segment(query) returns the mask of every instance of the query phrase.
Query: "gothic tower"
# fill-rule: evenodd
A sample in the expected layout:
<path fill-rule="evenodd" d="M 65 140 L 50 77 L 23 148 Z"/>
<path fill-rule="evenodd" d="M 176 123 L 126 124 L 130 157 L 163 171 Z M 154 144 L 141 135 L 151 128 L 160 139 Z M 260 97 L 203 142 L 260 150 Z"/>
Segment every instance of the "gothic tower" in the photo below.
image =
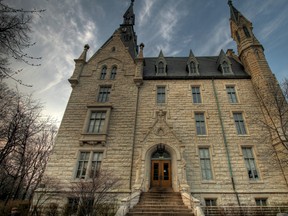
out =
<path fill-rule="evenodd" d="M 255 92 L 258 97 L 261 108 L 264 115 L 264 127 L 269 128 L 270 137 L 275 154 L 280 163 L 281 169 L 287 185 L 288 185 L 287 167 L 283 166 L 288 149 L 287 142 L 287 126 L 285 126 L 285 119 L 287 116 L 288 106 L 277 81 L 269 66 L 265 56 L 263 47 L 253 33 L 253 27 L 251 22 L 234 7 L 231 0 L 229 0 L 228 4 L 230 8 L 230 21 L 231 35 L 233 39 L 237 43 L 238 55 L 246 70 L 251 75 L 251 79 Z M 259 119 L 255 120 L 259 122 Z"/>

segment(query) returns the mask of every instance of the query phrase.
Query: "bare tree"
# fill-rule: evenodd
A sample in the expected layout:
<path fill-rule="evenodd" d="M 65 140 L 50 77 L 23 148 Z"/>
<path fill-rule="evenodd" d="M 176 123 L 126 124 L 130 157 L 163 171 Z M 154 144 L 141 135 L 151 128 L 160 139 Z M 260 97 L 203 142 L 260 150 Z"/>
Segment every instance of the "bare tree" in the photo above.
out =
<path fill-rule="evenodd" d="M 113 211 L 113 205 L 115 205 L 115 200 L 117 196 L 117 193 L 115 193 L 115 189 L 119 188 L 120 184 L 120 179 L 115 177 L 110 172 L 100 171 L 94 176 L 90 179 L 86 180 L 82 180 L 82 179 L 77 182 L 71 184 L 71 191 L 69 194 L 76 204 L 78 204 L 78 208 L 74 208 L 74 212 L 77 210 L 79 216 L 90 215 L 92 216 L 97 215 L 106 215 L 112 211 Z M 66 213 L 68 216 L 67 211 L 69 212 L 69 206 Z M 115 212 L 118 209 L 114 209 Z"/>
<path fill-rule="evenodd" d="M 0 78 L 9 77 L 22 84 L 21 80 L 17 80 L 12 76 L 22 71 L 20 70 L 14 70 L 9 67 L 9 62 L 13 59 L 20 61 L 32 66 L 37 66 L 40 64 L 35 64 L 33 60 L 38 60 L 42 58 L 29 56 L 24 50 L 36 44 L 32 43 L 30 38 L 31 28 L 31 22 L 34 14 L 39 14 L 45 10 L 30 10 L 16 9 L 9 6 L 3 3 L 3 0 L 0 0 Z"/>
<path fill-rule="evenodd" d="M 46 118 L 41 115 L 42 109 L 41 104 L 30 96 L 22 95 L 9 89 L 4 83 L 0 82 L 0 89 L 4 90 L 0 94 L 0 116 L 4 117 L 0 121 L 0 140 L 2 147 L 0 150 L 0 168 L 1 172 L 0 181 L 0 198 L 6 200 L 6 204 L 11 199 L 31 199 L 33 192 L 38 185 L 42 177 L 44 171 L 46 167 L 47 161 L 53 146 L 57 130 L 53 122 L 50 118 Z"/>
<path fill-rule="evenodd" d="M 275 164 L 279 164 L 286 181 L 287 186 L 288 184 L 287 176 L 288 160 L 288 106 L 287 102 L 288 98 L 288 79 L 285 79 L 280 86 L 273 80 L 267 83 L 262 89 L 258 88 L 255 91 L 259 99 L 262 111 L 264 115 L 264 119 L 257 118 L 256 123 L 261 125 L 265 131 L 268 131 L 267 136 L 262 138 L 271 140 L 272 144 L 272 148 L 269 150 L 268 155 L 275 159 Z"/>

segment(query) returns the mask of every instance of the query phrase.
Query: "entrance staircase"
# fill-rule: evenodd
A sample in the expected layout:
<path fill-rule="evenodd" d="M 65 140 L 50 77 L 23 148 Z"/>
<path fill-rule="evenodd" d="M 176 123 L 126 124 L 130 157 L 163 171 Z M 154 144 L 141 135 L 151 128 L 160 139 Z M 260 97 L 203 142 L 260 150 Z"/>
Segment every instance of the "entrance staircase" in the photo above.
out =
<path fill-rule="evenodd" d="M 148 192 L 144 192 L 142 193 L 138 204 L 133 207 L 126 215 L 127 216 L 143 216 L 147 215 L 152 216 L 194 216 L 191 209 L 188 209 L 188 207 L 184 205 L 181 195 L 179 192 L 175 192 L 174 193 L 172 189 L 163 189 L 165 190 L 157 189 L 153 189 L 153 188 Z"/>

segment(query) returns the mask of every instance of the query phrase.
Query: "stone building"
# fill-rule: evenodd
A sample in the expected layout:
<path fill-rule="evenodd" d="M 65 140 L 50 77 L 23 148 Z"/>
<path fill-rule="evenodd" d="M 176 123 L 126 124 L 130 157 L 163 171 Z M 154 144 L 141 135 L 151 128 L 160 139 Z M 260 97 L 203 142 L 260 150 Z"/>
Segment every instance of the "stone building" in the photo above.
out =
<path fill-rule="evenodd" d="M 158 57 L 144 57 L 144 43 L 138 46 L 136 34 L 134 30 L 135 18 L 132 1 L 130 6 L 124 15 L 123 23 L 90 59 L 86 61 L 86 56 L 89 46 L 85 45 L 83 53 L 75 61 L 75 69 L 69 81 L 73 89 L 60 127 L 54 150 L 47 167 L 46 176 L 57 179 L 63 190 L 69 191 L 68 185 L 83 179 L 89 181 L 91 171 L 107 170 L 120 177 L 122 183 L 117 192 L 121 200 L 136 191 L 148 191 L 152 188 L 172 188 L 173 191 L 189 193 L 203 205 L 225 206 L 230 205 L 254 206 L 259 205 L 279 205 L 288 202 L 287 170 L 278 163 L 272 163 L 274 155 L 268 154 L 273 145 L 271 139 L 262 139 L 269 133 L 256 121 L 265 117 L 262 113 L 257 91 L 265 91 L 266 84 L 272 81 L 277 84 L 264 55 L 264 49 L 253 33 L 252 23 L 233 6 L 231 1 L 228 2 L 231 11 L 230 24 L 232 38 L 237 43 L 238 55 L 231 50 L 220 51 L 218 56 L 203 57 L 194 55 L 192 51 L 187 50 L 187 57 L 168 57 L 161 50 Z M 68 203 L 69 193 L 55 195 L 61 204 Z"/>

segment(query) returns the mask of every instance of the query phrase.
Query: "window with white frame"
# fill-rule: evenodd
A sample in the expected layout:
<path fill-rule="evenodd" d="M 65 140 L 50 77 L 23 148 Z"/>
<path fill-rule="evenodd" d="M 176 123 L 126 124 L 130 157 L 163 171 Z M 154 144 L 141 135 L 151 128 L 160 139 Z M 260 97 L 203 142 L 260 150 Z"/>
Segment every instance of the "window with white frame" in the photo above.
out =
<path fill-rule="evenodd" d="M 100 111 L 96 110 L 98 111 L 91 111 L 88 127 L 87 132 L 90 133 L 102 133 L 104 132 L 104 128 L 106 117 L 106 111 Z"/>
<path fill-rule="evenodd" d="M 244 157 L 245 165 L 247 170 L 248 176 L 250 180 L 255 180 L 259 179 L 258 171 L 257 170 L 255 160 L 253 154 L 253 152 L 252 147 L 242 147 L 243 157 Z"/>
<path fill-rule="evenodd" d="M 111 71 L 110 79 L 113 80 L 116 78 L 117 71 L 117 67 L 115 66 L 114 66 Z"/>
<path fill-rule="evenodd" d="M 255 198 L 256 207 L 257 206 L 267 206 L 267 198 Z"/>
<path fill-rule="evenodd" d="M 205 117 L 204 113 L 195 113 L 195 117 L 196 129 L 196 134 L 199 135 L 206 135 L 206 128 L 205 121 Z"/>
<path fill-rule="evenodd" d="M 217 199 L 213 198 L 205 198 L 205 206 L 216 206 L 217 202 L 216 204 Z"/>
<path fill-rule="evenodd" d="M 243 114 L 240 112 L 236 112 L 232 114 L 234 115 L 233 116 L 237 132 L 238 135 L 243 135 L 247 134 L 247 133 L 243 117 Z"/>
<path fill-rule="evenodd" d="M 111 87 L 109 86 L 101 86 L 99 90 L 99 92 L 97 101 L 100 102 L 107 102 L 109 100 L 110 90 L 111 92 Z"/>
<path fill-rule="evenodd" d="M 105 66 L 104 66 L 101 71 L 100 79 L 103 80 L 105 79 L 107 71 L 107 67 Z"/>
<path fill-rule="evenodd" d="M 103 152 L 88 152 L 82 151 L 84 152 L 80 152 L 77 164 L 76 176 L 75 177 L 79 179 L 86 179 L 95 177 L 99 172 L 101 167 L 102 157 L 103 159 Z"/>
<path fill-rule="evenodd" d="M 230 103 L 238 103 L 236 92 L 235 86 L 226 86 L 226 90 L 229 100 Z"/>
<path fill-rule="evenodd" d="M 162 104 L 165 103 L 166 99 L 166 87 L 164 86 L 157 86 L 157 102 L 158 104 Z"/>
<path fill-rule="evenodd" d="M 192 97 L 193 103 L 202 103 L 201 99 L 201 95 L 200 88 L 199 86 L 192 86 Z"/>
<path fill-rule="evenodd" d="M 200 165 L 201 166 L 202 178 L 204 180 L 211 180 L 213 179 L 212 172 L 210 157 L 209 148 L 199 148 Z"/>

